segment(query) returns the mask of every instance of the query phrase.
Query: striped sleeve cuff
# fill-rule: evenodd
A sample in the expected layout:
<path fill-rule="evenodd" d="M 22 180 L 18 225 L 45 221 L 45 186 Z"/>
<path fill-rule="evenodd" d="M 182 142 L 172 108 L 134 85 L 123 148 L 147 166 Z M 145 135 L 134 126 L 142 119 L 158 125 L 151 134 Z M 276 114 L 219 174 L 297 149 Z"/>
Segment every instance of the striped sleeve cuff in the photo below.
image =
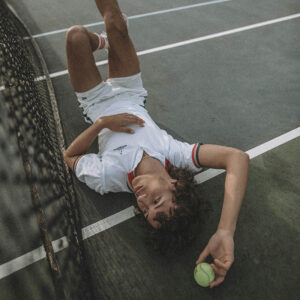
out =
<path fill-rule="evenodd" d="M 203 143 L 196 143 L 193 148 L 192 153 L 192 158 L 194 165 L 198 168 L 202 168 L 199 161 L 198 154 L 199 150 L 201 145 L 203 145 Z"/>
<path fill-rule="evenodd" d="M 74 160 L 73 165 L 73 171 L 76 175 L 76 169 L 77 163 L 79 160 L 83 155 L 78 155 L 76 159 Z"/>

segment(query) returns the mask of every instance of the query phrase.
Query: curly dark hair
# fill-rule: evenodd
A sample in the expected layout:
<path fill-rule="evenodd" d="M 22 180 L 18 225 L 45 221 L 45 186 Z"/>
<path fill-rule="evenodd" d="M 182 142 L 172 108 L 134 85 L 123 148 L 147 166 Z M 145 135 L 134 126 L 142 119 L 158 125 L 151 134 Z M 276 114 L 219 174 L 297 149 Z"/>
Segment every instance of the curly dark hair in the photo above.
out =
<path fill-rule="evenodd" d="M 145 244 L 152 247 L 157 252 L 163 255 L 170 254 L 179 254 L 189 245 L 194 241 L 199 233 L 199 222 L 204 222 L 201 219 L 201 214 L 212 210 L 210 203 L 203 200 L 202 195 L 197 192 L 196 189 L 197 184 L 194 178 L 194 173 L 187 168 L 178 168 L 169 163 L 168 168 L 168 172 L 171 178 L 177 179 L 176 188 L 174 201 L 177 203 L 178 208 L 174 210 L 174 213 L 169 219 L 165 213 L 158 213 L 155 218 L 161 225 L 159 229 L 153 228 L 145 219 L 136 202 L 135 204 L 136 214 L 138 218 L 144 220 L 143 224 L 148 232 L 145 239 Z"/>

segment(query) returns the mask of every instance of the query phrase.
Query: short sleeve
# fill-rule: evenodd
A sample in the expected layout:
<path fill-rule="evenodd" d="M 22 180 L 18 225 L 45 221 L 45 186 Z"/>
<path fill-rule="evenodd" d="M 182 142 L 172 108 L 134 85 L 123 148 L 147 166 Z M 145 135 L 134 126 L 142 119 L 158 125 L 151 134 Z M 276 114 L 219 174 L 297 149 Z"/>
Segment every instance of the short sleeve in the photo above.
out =
<path fill-rule="evenodd" d="M 200 146 L 204 144 L 202 143 L 197 143 L 191 144 L 184 142 L 179 141 L 173 138 L 172 136 L 168 135 L 169 139 L 169 151 L 167 155 L 167 157 L 171 164 L 179 168 L 183 168 L 187 167 L 190 170 L 194 172 L 199 172 L 203 169 L 199 162 L 198 155 L 197 156 Z"/>
<path fill-rule="evenodd" d="M 104 194 L 104 187 L 103 183 L 104 179 L 103 172 L 103 168 L 102 157 L 96 154 L 86 154 L 81 157 L 78 162 L 75 172 L 77 178 L 82 182 L 86 183 L 89 187 L 102 195 Z"/>

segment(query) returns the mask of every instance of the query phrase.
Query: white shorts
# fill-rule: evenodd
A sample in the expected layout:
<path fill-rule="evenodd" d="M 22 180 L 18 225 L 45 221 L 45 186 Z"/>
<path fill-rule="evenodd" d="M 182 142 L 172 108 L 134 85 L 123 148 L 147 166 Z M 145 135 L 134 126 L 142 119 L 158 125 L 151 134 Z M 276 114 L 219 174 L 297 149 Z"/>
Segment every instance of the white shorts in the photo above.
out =
<path fill-rule="evenodd" d="M 93 88 L 85 92 L 80 93 L 76 92 L 76 95 L 81 107 L 83 110 L 83 115 L 86 122 L 91 124 L 95 122 L 104 112 L 108 107 L 116 102 L 124 100 L 131 101 L 144 107 L 146 103 L 147 97 L 147 91 L 143 87 L 141 76 L 141 72 L 137 74 L 132 76 L 127 77 L 115 78 L 110 78 L 106 81 L 103 81 L 99 84 Z"/>

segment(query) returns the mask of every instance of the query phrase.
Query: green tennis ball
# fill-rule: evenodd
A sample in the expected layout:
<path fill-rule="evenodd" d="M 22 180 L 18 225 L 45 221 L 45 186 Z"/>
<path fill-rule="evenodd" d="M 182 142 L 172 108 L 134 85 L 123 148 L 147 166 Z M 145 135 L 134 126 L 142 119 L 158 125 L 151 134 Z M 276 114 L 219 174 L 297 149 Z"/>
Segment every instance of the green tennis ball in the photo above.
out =
<path fill-rule="evenodd" d="M 194 276 L 196 283 L 203 287 L 208 287 L 211 282 L 215 279 L 215 275 L 213 270 L 210 265 L 210 264 L 203 262 L 204 263 L 200 263 L 195 267 L 194 272 Z"/>

